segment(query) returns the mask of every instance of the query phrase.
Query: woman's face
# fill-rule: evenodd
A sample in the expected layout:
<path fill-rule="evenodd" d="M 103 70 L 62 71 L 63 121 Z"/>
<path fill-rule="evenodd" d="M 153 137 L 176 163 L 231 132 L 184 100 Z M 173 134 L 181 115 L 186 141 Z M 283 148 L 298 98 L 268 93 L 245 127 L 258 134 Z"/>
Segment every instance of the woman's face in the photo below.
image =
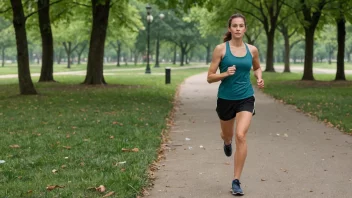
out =
<path fill-rule="evenodd" d="M 245 23 L 243 19 L 244 18 L 238 17 L 237 18 L 233 18 L 231 22 L 231 26 L 228 28 L 232 35 L 232 38 L 242 38 L 246 30 Z"/>

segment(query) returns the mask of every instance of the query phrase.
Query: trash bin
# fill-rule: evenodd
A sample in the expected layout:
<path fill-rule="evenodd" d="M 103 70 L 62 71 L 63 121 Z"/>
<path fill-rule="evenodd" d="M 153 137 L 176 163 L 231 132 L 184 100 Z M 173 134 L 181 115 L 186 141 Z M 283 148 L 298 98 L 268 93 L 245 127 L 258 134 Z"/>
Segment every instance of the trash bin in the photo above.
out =
<path fill-rule="evenodd" d="M 171 68 L 170 67 L 166 67 L 165 70 L 165 84 L 170 84 L 171 82 Z"/>

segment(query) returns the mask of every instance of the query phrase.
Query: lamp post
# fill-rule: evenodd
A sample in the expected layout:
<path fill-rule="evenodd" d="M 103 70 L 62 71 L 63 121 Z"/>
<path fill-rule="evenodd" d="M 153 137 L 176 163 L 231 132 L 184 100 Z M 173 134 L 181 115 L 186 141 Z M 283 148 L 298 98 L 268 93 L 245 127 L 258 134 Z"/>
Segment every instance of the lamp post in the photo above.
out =
<path fill-rule="evenodd" d="M 146 6 L 147 14 L 147 64 L 145 73 L 148 74 L 150 74 L 151 73 L 149 61 L 150 51 L 150 23 L 153 21 L 153 17 L 150 12 L 151 12 L 151 6 L 149 4 Z"/>
<path fill-rule="evenodd" d="M 159 22 L 158 29 L 157 38 L 156 55 L 156 59 L 155 66 L 153 67 L 158 68 L 159 66 L 159 56 L 160 40 L 160 24 Z M 165 16 L 162 12 L 159 16 L 160 19 L 162 20 Z"/>

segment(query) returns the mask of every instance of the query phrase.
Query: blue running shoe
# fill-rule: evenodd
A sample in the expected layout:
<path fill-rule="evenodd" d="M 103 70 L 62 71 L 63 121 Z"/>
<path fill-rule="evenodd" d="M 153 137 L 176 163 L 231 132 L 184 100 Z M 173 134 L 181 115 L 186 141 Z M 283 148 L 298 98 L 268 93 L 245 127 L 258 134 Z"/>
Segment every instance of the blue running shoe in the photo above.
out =
<path fill-rule="evenodd" d="M 232 154 L 232 144 L 231 143 L 228 145 L 227 146 L 224 142 L 224 152 L 226 156 L 230 157 Z"/>
<path fill-rule="evenodd" d="M 241 183 L 240 183 L 238 179 L 236 179 L 232 181 L 232 194 L 235 195 L 240 196 L 244 195 L 244 194 L 240 186 Z"/>

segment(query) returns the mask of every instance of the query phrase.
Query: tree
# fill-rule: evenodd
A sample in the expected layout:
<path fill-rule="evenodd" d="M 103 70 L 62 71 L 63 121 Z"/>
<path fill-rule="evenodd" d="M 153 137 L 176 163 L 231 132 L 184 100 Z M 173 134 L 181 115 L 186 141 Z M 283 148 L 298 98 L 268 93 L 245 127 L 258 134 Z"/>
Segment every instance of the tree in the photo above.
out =
<path fill-rule="evenodd" d="M 141 21 L 140 14 L 135 6 L 143 6 L 137 2 L 132 1 L 127 7 L 117 9 L 125 9 L 122 17 L 120 12 L 114 12 L 116 11 L 111 12 L 111 16 L 109 18 L 109 25 L 115 28 L 109 28 L 107 34 L 107 43 L 109 43 L 116 52 L 117 60 L 117 66 L 120 66 L 120 61 L 122 49 L 121 46 L 128 48 L 132 48 L 136 39 L 138 32 L 144 28 L 143 24 Z M 134 17 L 128 17 L 126 16 L 136 16 Z"/>
<path fill-rule="evenodd" d="M 0 43 L 1 57 L 2 61 L 1 66 L 4 67 L 5 63 L 5 50 L 13 45 L 14 45 L 15 41 L 14 37 L 9 36 L 7 35 L 12 35 L 14 34 L 14 30 L 12 26 L 11 27 L 11 22 L 7 21 L 7 20 L 0 17 Z"/>
<path fill-rule="evenodd" d="M 104 53 L 106 34 L 108 26 L 108 22 L 110 9 L 111 5 L 111 0 L 91 0 L 92 6 L 92 14 L 93 18 L 92 29 L 90 40 L 90 45 L 88 57 L 88 61 L 86 77 L 83 83 L 86 84 L 106 84 L 103 74 L 103 65 Z"/>
<path fill-rule="evenodd" d="M 321 31 L 321 41 L 324 45 L 328 56 L 328 62 L 330 65 L 332 61 L 332 57 L 337 48 L 337 32 L 334 28 L 334 25 L 326 24 L 328 25 L 324 25 L 323 31 Z"/>
<path fill-rule="evenodd" d="M 278 30 L 282 35 L 284 39 L 284 52 L 283 50 L 284 56 L 284 71 L 282 72 L 290 72 L 290 52 L 293 47 L 298 43 L 304 40 L 299 36 L 295 36 L 299 32 L 303 31 L 302 28 L 297 27 L 298 22 L 294 15 L 288 15 L 290 11 L 289 12 L 289 7 L 285 6 L 281 12 L 282 12 L 285 17 L 286 15 L 285 19 L 281 20 L 281 23 L 278 24 Z M 294 38 L 294 41 L 292 43 L 290 42 L 291 38 Z"/>
<path fill-rule="evenodd" d="M 53 58 L 54 54 L 53 49 L 54 49 L 53 44 L 53 38 L 51 29 L 50 14 L 50 0 L 38 0 L 37 3 L 40 32 L 42 41 L 42 61 L 41 74 L 39 80 L 39 82 L 43 82 L 54 81 L 53 74 Z"/>
<path fill-rule="evenodd" d="M 16 39 L 17 51 L 18 73 L 20 92 L 21 94 L 25 95 L 38 94 L 33 84 L 30 74 L 29 64 L 28 49 L 27 37 L 26 30 L 26 18 L 24 14 L 23 6 L 21 0 L 11 0 L 12 9 L 13 13 L 13 23 L 15 31 Z"/>
<path fill-rule="evenodd" d="M 297 11 L 297 17 L 304 29 L 305 33 L 305 49 L 304 70 L 302 80 L 314 80 L 313 71 L 313 65 L 314 43 L 314 35 L 320 18 L 322 14 L 324 8 L 328 2 L 327 0 L 316 0 L 312 1 L 304 0 L 299 0 L 301 1 L 294 6 Z"/>

